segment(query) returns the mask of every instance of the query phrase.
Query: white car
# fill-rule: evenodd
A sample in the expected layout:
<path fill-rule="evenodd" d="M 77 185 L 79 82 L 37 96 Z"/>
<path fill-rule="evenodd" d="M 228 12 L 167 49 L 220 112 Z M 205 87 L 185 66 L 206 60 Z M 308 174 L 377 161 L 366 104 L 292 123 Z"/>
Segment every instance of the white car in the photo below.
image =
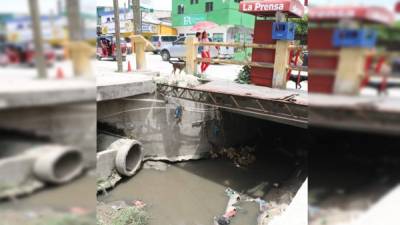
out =
<path fill-rule="evenodd" d="M 175 41 L 171 44 L 166 46 L 160 50 L 160 54 L 162 58 L 163 61 L 168 61 L 172 58 L 176 58 L 181 59 L 185 58 L 186 54 L 186 48 L 185 41 L 186 37 L 181 37 Z M 211 58 L 218 58 L 219 56 L 219 50 L 215 47 L 210 46 L 210 50 Z M 212 41 L 210 38 L 210 42 Z"/>
<path fill-rule="evenodd" d="M 156 49 L 152 52 L 155 54 L 159 53 L 161 49 L 165 48 L 167 46 L 172 44 L 173 42 L 177 40 L 177 36 L 169 35 L 153 35 L 150 40 L 153 45 Z"/>

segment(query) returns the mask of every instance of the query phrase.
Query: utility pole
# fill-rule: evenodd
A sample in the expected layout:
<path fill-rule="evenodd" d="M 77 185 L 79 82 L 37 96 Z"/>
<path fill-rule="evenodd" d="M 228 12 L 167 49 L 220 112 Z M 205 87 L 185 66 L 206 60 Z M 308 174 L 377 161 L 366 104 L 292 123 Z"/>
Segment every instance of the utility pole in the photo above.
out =
<path fill-rule="evenodd" d="M 140 0 L 132 0 L 133 13 L 134 21 L 134 31 L 135 35 L 140 35 L 142 32 L 142 16 L 140 6 Z"/>
<path fill-rule="evenodd" d="M 79 4 L 79 0 L 67 0 L 65 1 L 67 9 L 68 25 L 70 36 L 71 41 L 80 41 L 83 39 L 81 22 Z"/>
<path fill-rule="evenodd" d="M 35 47 L 35 61 L 38 73 L 38 77 L 41 78 L 47 78 L 47 72 L 46 68 L 45 57 L 43 49 L 43 45 L 40 16 L 38 4 L 38 0 L 29 0 L 29 8 L 32 21 L 33 38 Z"/>
<path fill-rule="evenodd" d="M 116 47 L 116 55 L 118 70 L 116 71 L 121 72 L 122 72 L 123 68 L 122 67 L 122 57 L 120 43 L 120 24 L 119 11 L 119 7 L 118 0 L 113 0 L 114 14 L 115 29 Z"/>

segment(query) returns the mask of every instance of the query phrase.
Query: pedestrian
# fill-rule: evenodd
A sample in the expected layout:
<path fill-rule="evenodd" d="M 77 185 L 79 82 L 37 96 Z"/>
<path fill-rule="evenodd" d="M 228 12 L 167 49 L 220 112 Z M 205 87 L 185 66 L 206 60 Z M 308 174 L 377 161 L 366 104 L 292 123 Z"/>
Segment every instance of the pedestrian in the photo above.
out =
<path fill-rule="evenodd" d="M 210 60 L 211 59 L 210 54 L 210 46 L 203 46 L 203 47 L 202 51 L 201 56 L 203 60 L 206 59 Z M 209 41 L 208 37 L 208 33 L 205 31 L 204 31 L 201 36 L 201 42 L 204 43 L 208 43 Z M 211 62 L 202 62 L 201 65 L 201 73 L 204 74 L 204 73 L 208 67 L 210 63 Z"/>
<path fill-rule="evenodd" d="M 202 37 L 202 33 L 200 32 L 196 32 L 196 37 L 198 42 L 201 42 Z M 198 54 L 201 54 L 203 50 L 203 46 L 200 46 L 199 44 L 198 50 Z"/>

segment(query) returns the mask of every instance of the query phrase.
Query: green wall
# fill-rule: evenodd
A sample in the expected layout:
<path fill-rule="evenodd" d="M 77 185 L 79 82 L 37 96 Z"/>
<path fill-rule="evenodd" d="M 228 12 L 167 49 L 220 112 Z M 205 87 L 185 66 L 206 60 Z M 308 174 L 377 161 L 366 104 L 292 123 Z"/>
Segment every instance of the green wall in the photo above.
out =
<path fill-rule="evenodd" d="M 179 26 L 189 26 L 194 24 L 199 21 L 204 20 L 211 21 L 216 23 L 220 25 L 242 25 L 249 28 L 254 28 L 254 16 L 249 15 L 245 14 L 239 12 L 239 3 L 237 3 L 233 0 L 199 0 L 199 4 L 190 4 L 190 0 L 172 0 L 172 24 L 174 27 Z M 214 2 L 213 11 L 206 13 L 205 8 L 206 2 Z M 178 5 L 184 4 L 184 14 L 178 14 Z"/>

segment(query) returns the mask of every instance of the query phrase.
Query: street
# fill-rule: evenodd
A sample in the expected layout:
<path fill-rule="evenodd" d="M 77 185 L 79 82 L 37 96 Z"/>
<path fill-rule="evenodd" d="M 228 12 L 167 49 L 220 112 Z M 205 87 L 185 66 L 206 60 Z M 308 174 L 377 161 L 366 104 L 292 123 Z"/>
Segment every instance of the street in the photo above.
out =
<path fill-rule="evenodd" d="M 206 78 L 212 80 L 223 80 L 234 81 L 237 77 L 243 66 L 237 65 L 232 65 L 212 64 L 206 71 Z M 153 71 L 160 72 L 160 75 L 164 76 L 168 76 L 172 74 L 172 65 L 168 62 L 162 60 L 160 55 L 148 52 L 146 53 L 147 67 L 149 71 Z M 95 72 L 96 76 L 104 76 L 110 74 L 117 74 L 117 63 L 114 61 L 107 61 L 103 60 L 101 61 L 96 61 L 94 64 Z M 132 70 L 136 67 L 136 62 L 134 54 L 127 56 L 127 60 L 123 64 L 123 74 L 127 73 L 128 67 L 128 61 L 130 61 Z M 295 83 L 290 81 L 286 84 L 288 89 L 295 89 Z M 307 91 L 307 82 L 301 82 L 302 87 L 301 90 Z M 297 71 L 293 71 L 294 74 L 297 74 Z M 184 72 L 181 73 L 184 74 Z"/>

